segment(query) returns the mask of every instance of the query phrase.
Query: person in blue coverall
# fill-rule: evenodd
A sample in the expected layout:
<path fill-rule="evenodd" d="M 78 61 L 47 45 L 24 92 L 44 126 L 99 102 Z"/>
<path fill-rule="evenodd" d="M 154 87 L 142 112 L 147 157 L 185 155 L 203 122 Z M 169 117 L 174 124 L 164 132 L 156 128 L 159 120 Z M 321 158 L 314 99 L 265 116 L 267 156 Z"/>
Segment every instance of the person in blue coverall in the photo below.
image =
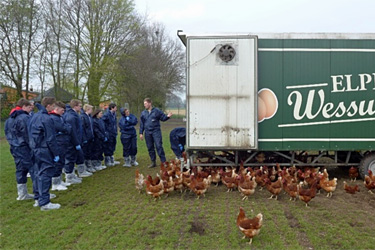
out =
<path fill-rule="evenodd" d="M 136 131 L 135 126 L 138 122 L 137 117 L 132 114 L 130 114 L 129 110 L 121 107 L 120 112 L 122 116 L 119 121 L 119 126 L 121 134 L 121 140 L 123 147 L 123 152 L 124 162 L 125 162 L 123 166 L 128 167 L 134 166 L 138 166 L 138 162 L 136 161 L 137 147 L 137 135 Z"/>
<path fill-rule="evenodd" d="M 27 188 L 27 173 L 32 171 L 33 163 L 32 153 L 29 145 L 28 128 L 29 118 L 30 118 L 29 114 L 32 106 L 27 99 L 21 98 L 17 103 L 15 108 L 11 110 L 9 118 L 5 121 L 5 134 L 10 146 L 10 151 L 14 159 L 16 167 L 16 178 L 18 195 L 17 200 L 24 200 L 33 199 L 34 195 L 28 193 Z M 33 183 L 35 178 L 32 178 Z"/>
<path fill-rule="evenodd" d="M 84 154 L 85 164 L 87 171 L 92 173 L 96 171 L 93 167 L 91 160 L 92 155 L 92 151 L 94 139 L 93 123 L 92 119 L 91 114 L 93 111 L 93 106 L 88 104 L 83 105 L 83 110 L 81 110 L 80 119 L 81 117 L 83 132 L 83 137 L 82 150 Z"/>
<path fill-rule="evenodd" d="M 72 184 L 78 184 L 82 182 L 82 180 L 80 177 L 86 177 L 92 175 L 85 170 L 84 157 L 82 150 L 82 124 L 78 114 L 82 107 L 81 101 L 76 99 L 72 99 L 69 105 L 66 105 L 66 109 L 63 117 L 65 120 L 72 128 L 70 141 L 66 149 L 65 163 L 64 167 L 66 178 L 66 182 Z M 76 163 L 77 165 L 79 177 L 76 176 L 74 172 L 74 167 Z"/>
<path fill-rule="evenodd" d="M 120 164 L 120 162 L 116 161 L 114 161 L 114 157 L 113 155 L 115 151 L 116 147 L 118 130 L 117 127 L 117 116 L 116 118 L 117 105 L 114 103 L 110 103 L 112 104 L 109 104 L 107 112 L 105 112 L 102 118 L 102 121 L 103 119 L 105 125 L 105 129 L 108 135 L 108 139 L 104 144 L 103 146 L 105 158 L 105 165 L 108 166 L 112 166 Z"/>
<path fill-rule="evenodd" d="M 55 163 L 59 161 L 59 150 L 56 142 L 54 122 L 48 114 L 48 112 L 54 110 L 55 98 L 51 97 L 44 97 L 42 100 L 42 105 L 36 104 L 39 111 L 31 117 L 28 128 L 29 138 L 29 143 L 30 147 L 33 151 L 35 162 L 34 167 L 37 173 L 35 180 L 37 183 L 37 190 L 34 191 L 36 202 L 40 207 L 42 211 L 56 209 L 60 209 L 60 204 L 50 202 L 50 195 L 49 190 L 51 186 L 51 181 L 55 171 Z"/>
<path fill-rule="evenodd" d="M 55 163 L 55 172 L 52 178 L 52 186 L 51 191 L 56 190 L 60 191 L 67 190 L 67 185 L 71 185 L 62 181 L 62 170 L 65 164 L 66 149 L 70 141 L 71 127 L 68 123 L 66 123 L 62 116 L 65 111 L 65 104 L 59 101 L 55 103 L 55 109 L 48 113 L 52 119 L 54 123 L 56 136 L 56 140 L 60 157 L 59 161 Z"/>
<path fill-rule="evenodd" d="M 167 121 L 172 115 L 171 111 L 166 115 L 159 109 L 152 106 L 152 102 L 150 98 L 144 98 L 144 104 L 145 110 L 141 112 L 140 125 L 140 139 L 143 140 L 143 133 L 145 134 L 145 138 L 147 147 L 151 161 L 151 165 L 147 166 L 150 168 L 156 167 L 156 161 L 155 146 L 160 159 L 162 164 L 166 163 L 166 159 L 163 147 L 162 146 L 162 135 L 160 127 L 160 121 Z"/>
<path fill-rule="evenodd" d="M 94 140 L 94 145 L 92 153 L 92 162 L 95 168 L 95 170 L 101 170 L 106 169 L 106 166 L 101 163 L 103 160 L 103 144 L 108 140 L 108 136 L 105 130 L 105 126 L 103 120 L 101 119 L 103 115 L 103 113 L 101 109 L 96 109 L 98 110 L 95 110 L 92 117 L 93 117 Z"/>
<path fill-rule="evenodd" d="M 186 143 L 186 128 L 182 127 L 176 127 L 178 128 L 174 128 L 170 133 L 170 142 L 171 148 L 174 153 L 176 156 L 176 158 L 180 159 L 182 158 L 182 154 L 184 151 L 184 147 Z"/>

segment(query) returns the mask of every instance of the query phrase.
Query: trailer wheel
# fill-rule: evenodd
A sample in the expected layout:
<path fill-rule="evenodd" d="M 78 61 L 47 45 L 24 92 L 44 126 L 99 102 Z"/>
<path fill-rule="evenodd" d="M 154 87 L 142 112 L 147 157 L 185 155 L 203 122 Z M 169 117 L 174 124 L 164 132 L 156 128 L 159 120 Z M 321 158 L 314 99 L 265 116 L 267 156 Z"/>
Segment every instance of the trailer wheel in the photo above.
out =
<path fill-rule="evenodd" d="M 363 158 L 360 164 L 359 171 L 359 173 L 362 179 L 366 178 L 365 177 L 365 175 L 368 175 L 368 170 L 371 170 L 375 175 L 375 153 L 369 153 Z"/>

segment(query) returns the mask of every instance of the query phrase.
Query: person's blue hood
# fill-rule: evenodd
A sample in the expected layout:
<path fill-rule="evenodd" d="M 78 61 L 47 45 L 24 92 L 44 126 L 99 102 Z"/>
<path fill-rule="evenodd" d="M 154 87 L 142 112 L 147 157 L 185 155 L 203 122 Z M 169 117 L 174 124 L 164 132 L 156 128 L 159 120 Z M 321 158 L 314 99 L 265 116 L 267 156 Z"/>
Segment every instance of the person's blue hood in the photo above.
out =
<path fill-rule="evenodd" d="M 125 113 L 124 113 L 126 109 L 127 108 L 120 108 L 120 114 L 125 117 Z"/>

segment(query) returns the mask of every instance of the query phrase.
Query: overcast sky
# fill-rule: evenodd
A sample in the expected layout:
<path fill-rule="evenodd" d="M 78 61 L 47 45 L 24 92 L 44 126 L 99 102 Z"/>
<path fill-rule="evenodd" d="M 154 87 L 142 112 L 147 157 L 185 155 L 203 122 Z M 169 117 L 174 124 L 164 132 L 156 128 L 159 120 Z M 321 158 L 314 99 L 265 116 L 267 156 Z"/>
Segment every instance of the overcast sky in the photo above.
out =
<path fill-rule="evenodd" d="M 148 15 L 152 21 L 163 23 L 169 33 L 173 37 L 176 33 L 179 28 L 187 33 L 212 33 L 249 32 L 253 33 L 286 32 L 329 32 L 362 33 L 375 33 L 375 0 L 135 0 L 136 8 L 139 13 Z"/>

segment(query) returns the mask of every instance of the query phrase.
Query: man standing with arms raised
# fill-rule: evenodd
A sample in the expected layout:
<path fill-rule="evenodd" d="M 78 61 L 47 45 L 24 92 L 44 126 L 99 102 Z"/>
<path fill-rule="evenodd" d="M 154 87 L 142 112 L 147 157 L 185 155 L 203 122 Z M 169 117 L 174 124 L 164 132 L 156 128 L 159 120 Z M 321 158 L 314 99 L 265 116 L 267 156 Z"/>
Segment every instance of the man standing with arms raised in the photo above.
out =
<path fill-rule="evenodd" d="M 145 137 L 146 143 L 151 161 L 151 165 L 147 166 L 150 168 L 156 167 L 156 160 L 155 147 L 162 163 L 166 163 L 166 159 L 163 147 L 162 146 L 162 135 L 160 127 L 160 121 L 167 121 L 172 115 L 171 111 L 166 116 L 160 109 L 152 107 L 152 102 L 150 98 L 144 98 L 144 104 L 145 110 L 141 112 L 140 125 L 140 139 L 143 140 L 143 132 L 145 133 Z"/>

